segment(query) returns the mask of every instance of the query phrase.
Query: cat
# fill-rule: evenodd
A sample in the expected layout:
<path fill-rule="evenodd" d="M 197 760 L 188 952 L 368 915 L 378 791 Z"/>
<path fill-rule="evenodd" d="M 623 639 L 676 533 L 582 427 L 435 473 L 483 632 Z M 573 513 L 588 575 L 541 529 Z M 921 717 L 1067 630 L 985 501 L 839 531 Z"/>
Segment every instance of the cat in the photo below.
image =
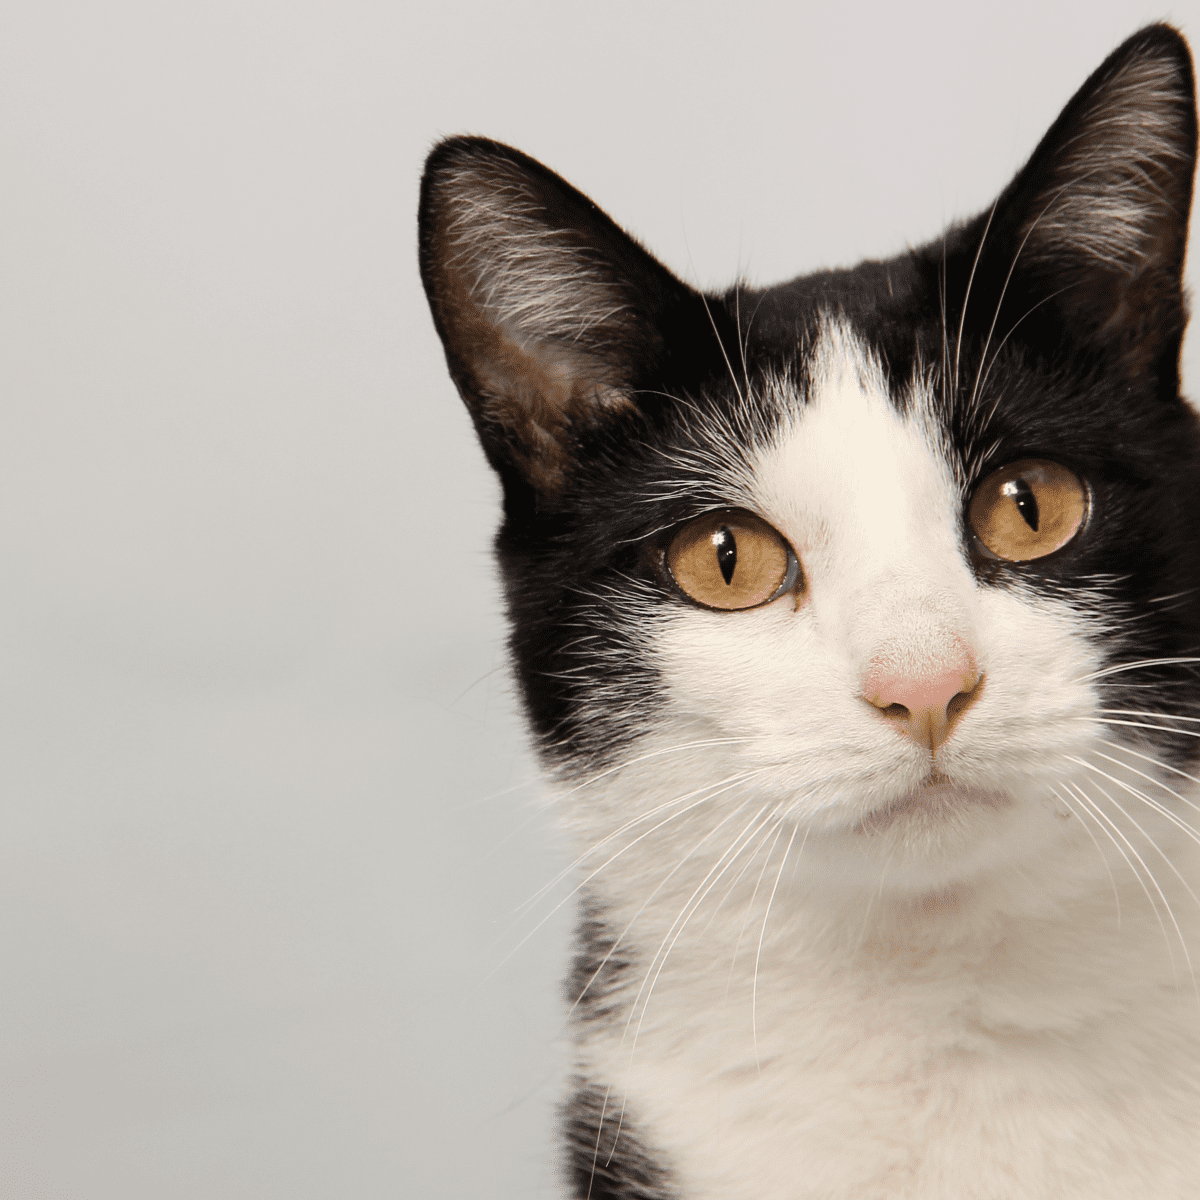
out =
<path fill-rule="evenodd" d="M 580 1200 L 774 1200 L 1171 1198 L 1200 1195 L 1200 853 L 1200 424 L 1180 393 L 1179 359 L 1186 318 L 1182 279 L 1196 146 L 1194 80 L 1187 44 L 1171 26 L 1151 25 L 1128 40 L 1086 81 L 995 205 L 920 249 L 771 286 L 704 295 L 681 282 L 579 192 L 521 152 L 479 137 L 450 137 L 429 155 L 418 214 L 420 269 L 449 366 L 505 497 L 496 548 L 506 590 L 511 654 L 530 729 L 580 860 L 577 956 L 567 984 L 576 1078 L 563 1110 L 565 1188 Z"/>

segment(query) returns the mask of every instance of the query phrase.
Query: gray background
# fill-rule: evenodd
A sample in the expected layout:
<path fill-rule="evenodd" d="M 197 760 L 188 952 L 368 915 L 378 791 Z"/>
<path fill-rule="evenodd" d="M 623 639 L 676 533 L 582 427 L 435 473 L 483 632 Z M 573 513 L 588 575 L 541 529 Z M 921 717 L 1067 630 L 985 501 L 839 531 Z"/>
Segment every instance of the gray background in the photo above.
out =
<path fill-rule="evenodd" d="M 563 1067 L 559 988 L 569 909 L 518 907 L 565 865 L 514 718 L 489 550 L 497 494 L 446 374 L 415 274 L 414 214 L 421 159 L 439 135 L 471 130 L 515 143 L 573 180 L 689 281 L 720 286 L 740 271 L 760 282 L 897 250 L 990 203 L 1077 86 L 1117 42 L 1147 20 L 1167 15 L 1200 38 L 1200 4 L 897 4 L 434 5 L 269 0 L 7 4 L 0 20 L 0 690 L 0 1198 L 548 1197 L 555 1181 L 549 1117 Z"/>

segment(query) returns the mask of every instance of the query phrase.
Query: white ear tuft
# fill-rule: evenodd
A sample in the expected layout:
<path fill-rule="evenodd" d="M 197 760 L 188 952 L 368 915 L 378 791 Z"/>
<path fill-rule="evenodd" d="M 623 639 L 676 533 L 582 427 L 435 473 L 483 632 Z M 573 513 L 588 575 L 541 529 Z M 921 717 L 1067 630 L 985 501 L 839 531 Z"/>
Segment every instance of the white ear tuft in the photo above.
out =
<path fill-rule="evenodd" d="M 1061 147 L 1026 230 L 1034 257 L 1057 256 L 1068 247 L 1102 262 L 1119 272 L 1132 273 L 1162 249 L 1165 230 L 1186 226 L 1192 169 L 1194 109 L 1190 71 L 1178 57 L 1157 44 L 1136 50 L 1114 64 L 1079 99 L 1083 102 Z"/>
<path fill-rule="evenodd" d="M 529 181 L 511 162 L 484 160 L 457 165 L 445 173 L 445 270 L 458 276 L 470 296 L 490 320 L 525 347 L 550 341 L 575 344 L 593 327 L 616 321 L 627 306 L 618 288 L 607 278 L 571 229 L 547 225 L 545 208 L 530 191 Z"/>
<path fill-rule="evenodd" d="M 1001 196 L 990 217 L 978 219 L 983 230 L 979 277 L 993 280 L 997 320 L 1014 328 L 1033 314 L 1024 331 L 1050 353 L 1057 344 L 1136 376 L 1156 379 L 1164 394 L 1177 394 L 1179 349 L 1187 317 L 1182 284 L 1196 151 L 1196 109 L 1191 55 L 1183 38 L 1167 25 L 1144 28 L 1115 50 L 1069 102 L 1021 172 Z"/>

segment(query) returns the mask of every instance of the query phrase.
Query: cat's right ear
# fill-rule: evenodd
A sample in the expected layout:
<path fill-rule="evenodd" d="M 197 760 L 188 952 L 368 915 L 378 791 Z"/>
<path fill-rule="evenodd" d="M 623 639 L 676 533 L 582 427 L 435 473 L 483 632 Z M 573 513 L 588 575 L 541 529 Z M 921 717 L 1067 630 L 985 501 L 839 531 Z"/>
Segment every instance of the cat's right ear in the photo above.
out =
<path fill-rule="evenodd" d="M 527 485 L 543 496 L 560 492 L 584 443 L 622 414 L 637 410 L 639 389 L 652 387 L 671 353 L 673 326 L 704 316 L 700 295 L 683 285 L 583 195 L 534 160 L 506 146 L 482 138 L 455 137 L 438 144 L 427 161 L 421 189 L 419 243 L 421 273 L 452 376 L 471 413 L 487 456 L 509 489 Z"/>

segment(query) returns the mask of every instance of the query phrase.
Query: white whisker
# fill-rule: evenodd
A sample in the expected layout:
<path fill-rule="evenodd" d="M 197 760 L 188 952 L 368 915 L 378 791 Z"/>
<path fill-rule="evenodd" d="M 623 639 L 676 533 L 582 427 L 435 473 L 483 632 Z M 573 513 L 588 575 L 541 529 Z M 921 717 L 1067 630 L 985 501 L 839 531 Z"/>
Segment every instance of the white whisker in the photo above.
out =
<path fill-rule="evenodd" d="M 630 1051 L 631 1061 L 654 988 L 670 953 L 696 909 L 736 859 L 757 830 L 747 833 L 765 810 L 765 805 L 747 825 L 721 857 L 713 865 L 686 901 L 669 929 L 651 962 L 641 988 L 631 1004 L 626 1024 L 626 1031 L 644 991 L 646 992 Z M 726 821 L 736 814 L 731 813 Z"/>
<path fill-rule="evenodd" d="M 759 1059 L 757 1037 L 757 985 L 763 945 L 768 921 L 782 873 L 799 827 L 794 822 L 792 833 L 784 853 L 767 905 L 760 932 L 753 976 L 752 989 L 751 1022 L 756 1067 L 761 1074 L 761 1064 Z M 806 828 L 805 839 L 801 846 L 801 854 L 808 835 Z"/>
<path fill-rule="evenodd" d="M 735 943 L 725 990 L 725 1000 L 727 1001 L 741 944 L 753 910 L 754 903 L 785 823 L 787 817 L 780 817 L 765 836 L 759 848 L 774 836 L 747 904 L 746 911 Z"/>
<path fill-rule="evenodd" d="M 758 853 L 770 838 L 773 827 L 764 836 L 732 881 L 726 891 L 709 916 L 708 921 L 701 932 L 707 931 L 725 904 L 733 894 L 741 880 L 757 858 Z M 759 828 L 765 828 L 775 817 L 782 805 L 777 804 L 772 810 L 771 814 Z"/>
<path fill-rule="evenodd" d="M 1141 660 L 1129 663 L 1114 665 L 1080 677 L 1074 681 L 1081 683 L 1109 677 L 1116 674 L 1134 670 L 1151 668 L 1161 666 L 1196 664 L 1200 662 L 1200 657 L 1169 657 Z"/>
<path fill-rule="evenodd" d="M 1175 971 L 1175 961 L 1170 938 L 1159 911 L 1158 905 L 1138 870 L 1119 842 L 1123 842 L 1136 859 L 1145 867 L 1140 857 L 1124 835 L 1091 798 L 1086 795 L 1078 784 L 1067 782 L 1063 785 L 1072 790 L 1086 807 L 1098 821 L 1098 827 L 1104 831 L 1127 864 L 1144 892 L 1160 926 L 1173 972 Z"/>
<path fill-rule="evenodd" d="M 966 313 L 977 267 L 997 208 L 998 199 L 990 210 L 975 254 L 964 295 L 956 339 L 952 379 L 953 394 L 957 396 L 959 388 L 959 361 Z"/>
<path fill-rule="evenodd" d="M 1084 760 L 1068 756 L 1068 760 L 1106 779 L 1166 818 L 1183 832 L 1193 841 L 1200 846 L 1200 837 L 1194 829 L 1163 805 L 1137 789 L 1098 767 Z M 1200 901 L 1186 880 L 1150 835 L 1110 796 L 1111 800 L 1165 860 L 1200 909 Z"/>
<path fill-rule="evenodd" d="M 560 909 L 586 887 L 589 882 L 629 850 L 659 829 L 719 795 L 760 773 L 752 770 L 724 781 L 729 785 L 715 792 L 703 796 L 684 809 L 666 818 L 651 829 L 644 832 L 631 842 L 624 846 L 607 860 L 593 871 L 556 904 L 484 978 L 483 983 L 488 980 L 510 960 L 542 927 Z M 748 801 L 744 801 L 734 812 L 740 811 Z M 711 833 L 699 844 L 703 844 Z"/>
<path fill-rule="evenodd" d="M 707 836 L 667 874 L 663 878 L 646 898 L 606 953 L 572 1005 L 570 1012 L 573 1012 L 596 979 L 615 953 L 647 907 L 674 875 L 690 860 L 691 856 L 707 840 Z M 752 820 L 752 824 L 768 806 L 764 806 Z M 746 806 L 742 804 L 735 812 L 739 811 Z"/>
<path fill-rule="evenodd" d="M 1129 764 L 1098 751 L 1093 751 L 1097 756 L 1106 760 L 1129 771 L 1151 783 L 1182 803 L 1200 812 L 1200 806 L 1169 787 L 1162 781 L 1147 773 L 1141 771 Z M 1168 810 L 1163 810 L 1174 819 L 1180 820 L 1182 828 L 1195 840 L 1200 836 L 1200 832 L 1174 814 L 1170 814 Z"/>
<path fill-rule="evenodd" d="M 1134 756 L 1171 773 L 1176 774 L 1200 786 L 1200 779 L 1179 768 L 1173 766 L 1119 743 L 1108 741 L 1100 738 L 1100 743 Z"/>
<path fill-rule="evenodd" d="M 1200 723 L 1200 717 L 1193 717 L 1141 710 L 1115 709 L 1102 708 L 1097 710 L 1101 713 L 1117 715 L 1139 716 L 1164 720 L 1174 720 Z"/>
<path fill-rule="evenodd" d="M 595 1179 L 598 1158 L 604 1120 L 611 1091 L 611 1083 L 606 1088 L 599 1118 L 597 1122 L 596 1137 L 587 1192 L 584 1200 L 590 1200 Z"/>
<path fill-rule="evenodd" d="M 1122 926 L 1122 913 L 1119 892 L 1110 866 L 1099 843 L 1084 818 L 1087 814 L 1075 808 L 1052 784 L 1050 790 L 1080 822 L 1081 826 L 1093 842 L 1108 874 L 1113 891 L 1115 905 L 1117 912 L 1117 921 L 1118 931 Z"/>
<path fill-rule="evenodd" d="M 1169 726 L 1152 724 L 1144 722 L 1129 721 L 1103 717 L 1078 718 L 1082 720 L 1093 720 L 1103 724 L 1122 727 L 1146 729 L 1178 736 L 1200 738 L 1200 731 L 1177 729 Z"/>
<path fill-rule="evenodd" d="M 674 816 L 679 816 L 703 803 L 710 798 L 706 793 L 712 788 L 721 788 L 740 777 L 738 773 L 711 784 L 707 784 L 639 813 L 625 822 L 577 857 L 517 908 L 518 913 L 527 910 L 551 889 L 583 864 L 599 850 L 624 833 L 652 819 L 660 813 L 695 797 L 701 797 Z M 761 768 L 740 774 L 748 778 L 761 772 Z M 665 821 L 642 836 L 652 833 L 661 828 Z"/>

